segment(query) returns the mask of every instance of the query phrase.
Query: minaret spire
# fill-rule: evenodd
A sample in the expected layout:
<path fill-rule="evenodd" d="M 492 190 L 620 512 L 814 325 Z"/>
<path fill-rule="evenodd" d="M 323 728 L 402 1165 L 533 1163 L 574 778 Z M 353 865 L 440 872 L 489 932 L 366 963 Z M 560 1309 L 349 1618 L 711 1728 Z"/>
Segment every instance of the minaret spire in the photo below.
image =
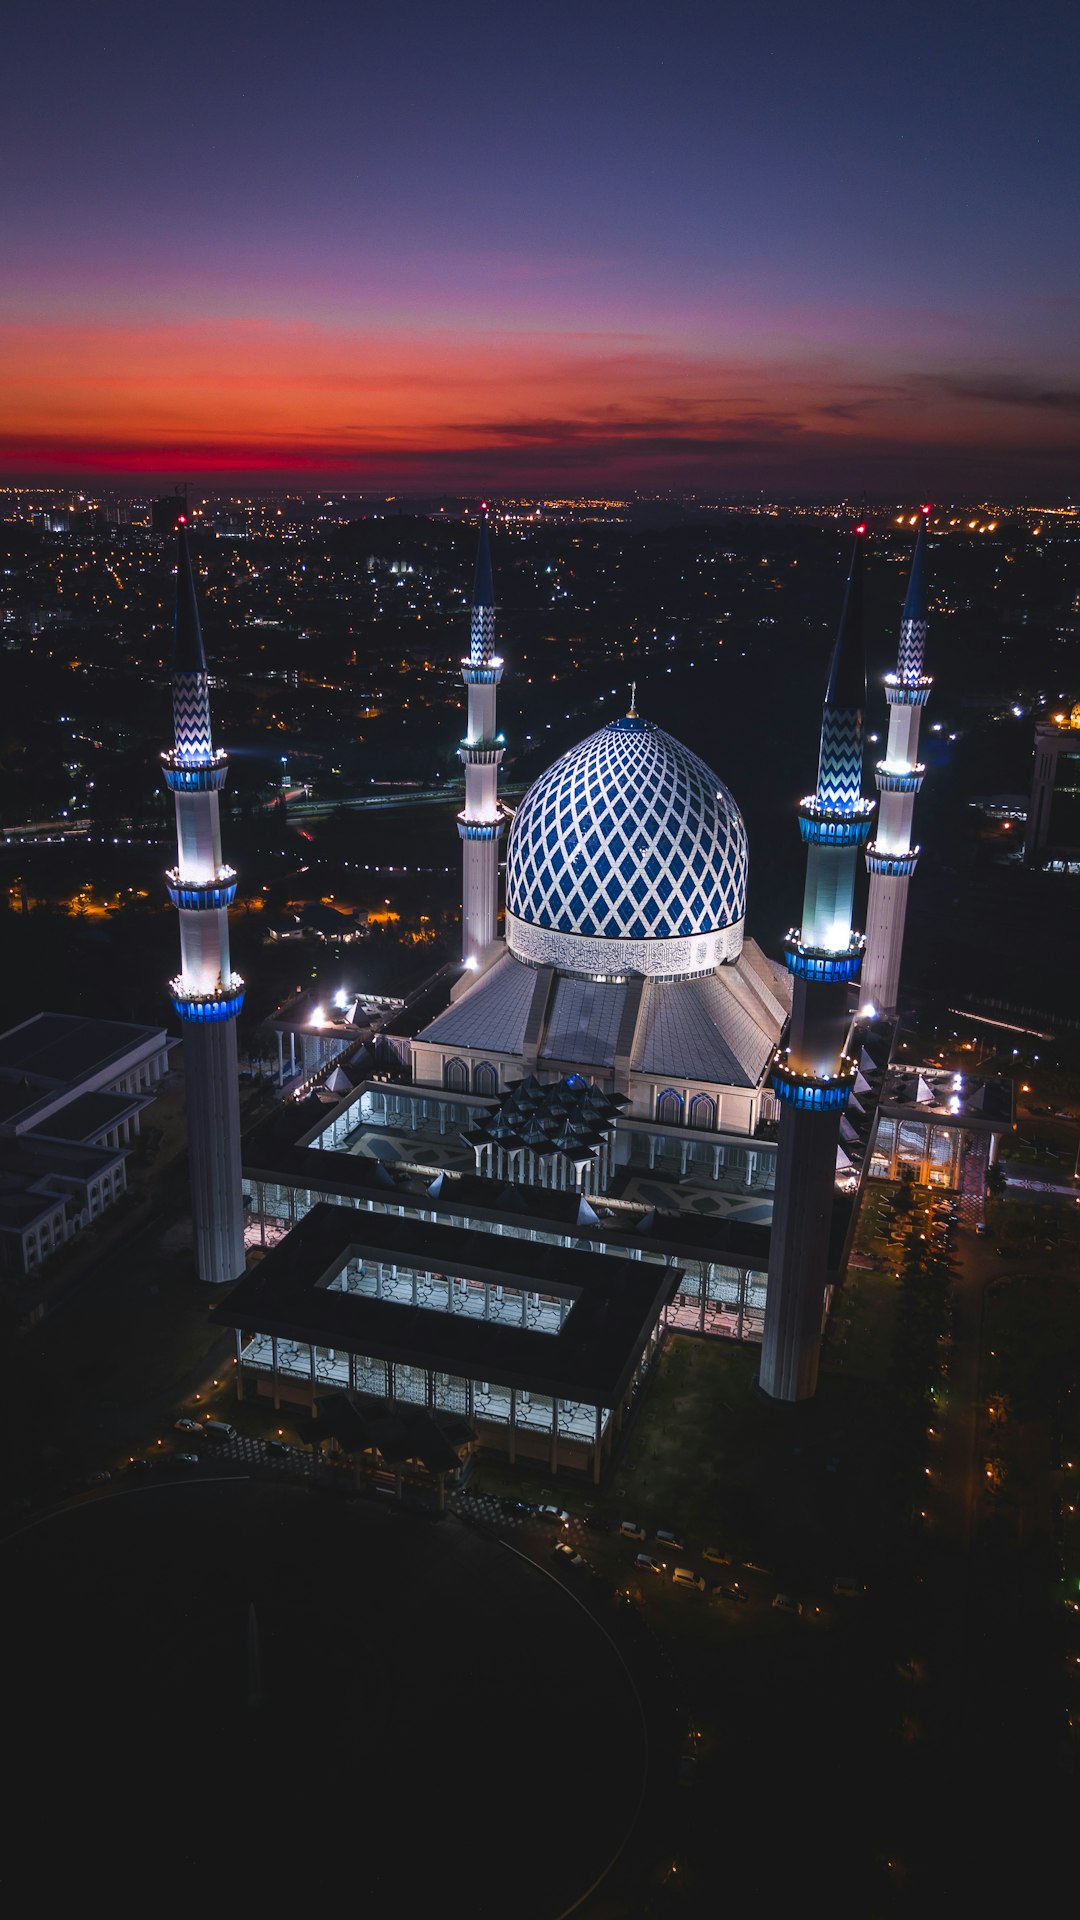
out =
<path fill-rule="evenodd" d="M 823 707 L 816 791 L 799 805 L 800 834 L 808 850 L 802 926 L 788 934 L 785 960 L 794 977 L 789 1045 L 773 1059 L 772 1085 L 781 1103 L 776 1189 L 770 1247 L 760 1386 L 772 1398 L 788 1402 L 810 1397 L 816 1389 L 840 1121 L 851 1091 L 856 1067 L 847 1054 L 849 985 L 859 972 L 863 942 L 851 927 L 858 851 L 869 835 L 873 803 L 861 798 L 865 674 L 863 580 L 866 524 L 858 525 L 847 586 Z"/>
<path fill-rule="evenodd" d="M 503 757 L 502 736 L 496 733 L 496 690 L 502 676 L 502 662 L 495 653 L 495 609 L 487 505 L 482 505 L 471 616 L 469 656 L 462 661 L 462 677 L 467 690 L 467 735 L 458 752 L 465 771 L 465 806 L 457 821 L 463 846 L 462 960 L 477 966 L 496 937 L 498 905 L 498 841 L 505 825 L 497 796 L 498 770 Z"/>
<path fill-rule="evenodd" d="M 206 1282 L 231 1282 L 245 1269 L 236 1023 L 243 1000 L 243 981 L 230 970 L 228 908 L 236 893 L 236 873 L 222 862 L 218 798 L 226 780 L 227 755 L 213 748 L 207 671 L 186 524 L 182 517 L 179 526 L 172 690 L 174 749 L 162 756 L 164 778 L 175 799 L 178 862 L 166 875 L 170 898 L 180 913 L 181 973 L 169 984 L 174 1009 L 184 1024 L 184 1054 L 193 1223 L 199 1277 Z"/>
<path fill-rule="evenodd" d="M 921 716 L 933 682 L 923 671 L 928 615 L 925 554 L 930 507 L 921 509 L 919 528 L 901 621 L 896 674 L 886 676 L 886 697 L 890 708 L 887 756 L 876 768 L 876 782 L 881 798 L 877 838 L 865 851 L 870 880 L 867 913 L 867 942 L 862 991 L 863 1005 L 892 1016 L 898 1009 L 900 969 L 909 885 L 921 850 L 910 843 L 914 800 L 921 787 L 925 769 L 917 757 Z"/>

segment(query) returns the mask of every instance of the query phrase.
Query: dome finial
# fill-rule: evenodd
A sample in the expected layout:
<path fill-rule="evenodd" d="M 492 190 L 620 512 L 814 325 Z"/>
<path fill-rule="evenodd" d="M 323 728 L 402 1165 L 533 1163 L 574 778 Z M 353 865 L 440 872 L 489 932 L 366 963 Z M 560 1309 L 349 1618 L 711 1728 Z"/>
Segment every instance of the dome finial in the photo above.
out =
<path fill-rule="evenodd" d="M 629 709 L 626 716 L 629 720 L 638 718 L 636 707 L 636 679 L 631 682 L 631 701 Z"/>

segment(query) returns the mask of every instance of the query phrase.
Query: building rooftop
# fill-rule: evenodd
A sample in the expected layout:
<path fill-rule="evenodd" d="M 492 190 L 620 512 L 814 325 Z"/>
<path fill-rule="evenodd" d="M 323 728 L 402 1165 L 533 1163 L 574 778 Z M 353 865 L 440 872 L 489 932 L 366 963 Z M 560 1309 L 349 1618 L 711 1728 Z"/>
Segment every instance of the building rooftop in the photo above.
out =
<path fill-rule="evenodd" d="M 497 1382 L 610 1408 L 625 1391 L 643 1345 L 665 1302 L 676 1290 L 682 1273 L 673 1267 L 450 1225 L 446 1220 L 416 1220 L 389 1214 L 359 1213 L 351 1207 L 320 1203 L 212 1309 L 212 1317 L 226 1326 Z M 572 1309 L 556 1335 L 331 1289 L 329 1284 L 352 1258 L 393 1261 L 404 1266 L 573 1299 Z"/>
<path fill-rule="evenodd" d="M 579 1193 L 446 1170 L 434 1180 L 353 1152 L 311 1148 L 304 1141 L 326 1125 L 326 1113 L 286 1106 L 273 1112 L 243 1140 L 244 1177 L 289 1185 L 334 1199 L 348 1195 L 381 1207 L 398 1204 L 423 1210 L 448 1223 L 482 1222 L 491 1227 L 533 1228 L 559 1235 L 573 1233 L 579 1243 L 619 1250 L 645 1245 L 659 1258 L 708 1260 L 762 1272 L 767 1268 L 770 1225 L 733 1215 L 653 1206 L 647 1212 L 618 1206 L 595 1196 L 587 1205 L 592 1218 L 581 1218 Z M 850 1196 L 835 1197 L 829 1267 L 837 1268 L 851 1209 Z M 659 1195 L 664 1187 L 658 1174 L 649 1178 Z"/>
<path fill-rule="evenodd" d="M 423 1043 L 520 1057 L 529 1025 L 540 1031 L 539 1059 L 584 1067 L 612 1067 L 625 1045 L 632 1071 L 673 1079 L 686 1078 L 737 1087 L 758 1087 L 790 1010 L 791 983 L 786 971 L 768 962 L 753 941 L 745 941 L 739 959 L 693 980 L 599 981 L 555 973 L 553 988 L 548 970 L 533 968 L 506 952 L 473 985 L 415 1036 Z"/>
<path fill-rule="evenodd" d="M 0 1036 L 0 1075 L 9 1082 L 16 1076 L 30 1080 L 41 1092 L 60 1089 L 122 1061 L 127 1054 L 154 1041 L 163 1042 L 163 1029 L 43 1011 Z"/>
<path fill-rule="evenodd" d="M 90 1092 L 77 1096 L 61 1108 L 25 1130 L 26 1137 L 92 1144 L 97 1137 L 154 1103 L 151 1095 L 103 1092 Z"/>
<path fill-rule="evenodd" d="M 998 1132 L 1013 1126 L 1015 1115 L 1015 1085 L 1010 1078 L 984 1077 L 926 1066 L 893 1067 L 886 1073 L 880 1101 L 882 1112 L 932 1119 L 935 1123 Z"/>

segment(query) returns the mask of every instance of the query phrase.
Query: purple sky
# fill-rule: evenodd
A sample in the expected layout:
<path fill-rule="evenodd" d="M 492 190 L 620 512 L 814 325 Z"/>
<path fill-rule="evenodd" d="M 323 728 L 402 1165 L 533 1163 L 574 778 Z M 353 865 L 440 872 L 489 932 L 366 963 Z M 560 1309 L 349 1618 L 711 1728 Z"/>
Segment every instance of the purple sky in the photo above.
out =
<path fill-rule="evenodd" d="M 353 485 L 625 489 L 690 485 L 733 491 L 1064 494 L 1077 489 L 1080 156 L 1074 94 L 1080 14 L 1057 4 L 1026 17 L 1000 4 L 866 8 L 778 4 L 756 11 L 721 4 L 415 5 L 394 9 L 318 0 L 296 5 L 78 6 L 62 3 L 16 11 L 5 30 L 5 111 L 0 136 L 4 271 L 0 279 L 0 470 L 9 476 L 327 477 Z"/>

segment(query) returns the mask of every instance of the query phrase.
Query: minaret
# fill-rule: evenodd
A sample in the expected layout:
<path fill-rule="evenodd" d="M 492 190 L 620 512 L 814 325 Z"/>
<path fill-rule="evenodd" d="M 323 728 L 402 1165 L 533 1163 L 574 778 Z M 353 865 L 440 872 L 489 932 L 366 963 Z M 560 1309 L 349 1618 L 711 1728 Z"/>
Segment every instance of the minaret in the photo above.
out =
<path fill-rule="evenodd" d="M 923 509 L 902 617 L 896 673 L 885 677 L 886 697 L 890 708 L 887 756 L 876 768 L 876 783 L 881 796 L 877 836 L 865 851 L 870 878 L 867 917 L 866 953 L 862 975 L 862 1003 L 890 1016 L 897 1011 L 900 968 L 909 884 L 921 849 L 910 844 L 914 798 L 921 786 L 925 769 L 916 759 L 921 715 L 933 682 L 923 674 L 924 652 L 928 626 L 925 575 L 925 547 L 929 507 Z"/>
<path fill-rule="evenodd" d="M 846 1049 L 850 1025 L 849 988 L 859 971 L 863 942 L 852 930 L 852 908 L 859 849 L 869 836 L 873 803 L 861 797 L 865 663 L 863 633 L 863 562 L 866 526 L 856 527 L 855 546 L 823 710 L 817 788 L 799 807 L 800 834 L 808 850 L 802 927 L 788 934 L 786 962 L 794 977 L 789 1045 L 774 1058 L 771 1083 L 781 1103 L 776 1186 L 770 1247 L 760 1386 L 773 1399 L 792 1402 L 811 1397 L 816 1389 L 840 1121 L 857 1070 Z"/>
<path fill-rule="evenodd" d="M 502 736 L 496 733 L 496 690 L 502 676 L 502 662 L 494 650 L 494 596 L 486 503 L 482 511 L 471 619 L 470 652 L 462 664 L 462 677 L 467 689 L 467 734 L 458 752 L 465 771 L 465 806 L 458 819 L 463 848 L 462 956 L 466 963 L 479 961 L 496 936 L 498 903 L 498 843 L 504 824 L 497 797 L 498 770 L 503 757 Z"/>
<path fill-rule="evenodd" d="M 236 893 L 236 872 L 222 863 L 218 798 L 227 777 L 227 755 L 212 746 L 207 671 L 185 522 L 180 518 L 172 689 L 175 747 L 162 757 L 166 785 L 174 793 L 179 863 L 166 876 L 170 898 L 179 911 L 182 971 L 170 984 L 173 1007 L 184 1024 L 184 1058 L 193 1222 L 198 1272 L 201 1280 L 221 1284 L 235 1279 L 245 1268 L 236 1022 L 243 1000 L 243 981 L 230 968 L 227 910 Z"/>

